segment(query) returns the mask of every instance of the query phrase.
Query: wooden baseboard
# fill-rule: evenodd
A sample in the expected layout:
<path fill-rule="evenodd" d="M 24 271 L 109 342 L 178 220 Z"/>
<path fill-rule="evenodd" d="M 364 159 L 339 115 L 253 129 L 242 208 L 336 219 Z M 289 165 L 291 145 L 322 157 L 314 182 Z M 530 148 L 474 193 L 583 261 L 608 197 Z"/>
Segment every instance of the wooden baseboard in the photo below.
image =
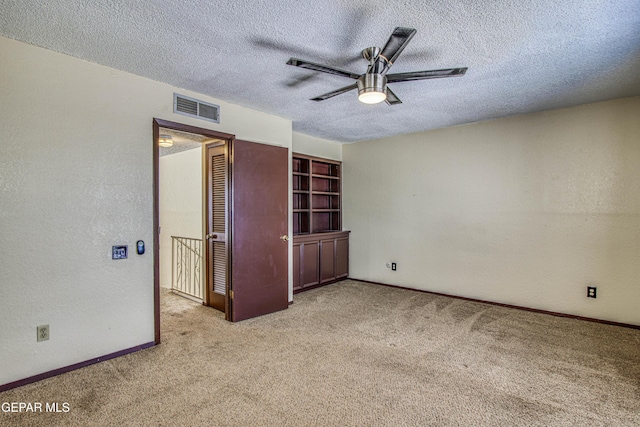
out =
<path fill-rule="evenodd" d="M 346 276 L 345 277 L 341 277 L 337 279 L 321 283 L 314 285 L 309 286 L 299 289 L 294 290 L 293 293 L 294 295 L 303 292 L 315 289 L 332 284 L 345 280 L 350 279 L 348 278 L 350 277 Z M 352 280 L 356 280 L 358 279 L 354 279 Z"/>
<path fill-rule="evenodd" d="M 366 280 L 351 278 L 353 280 L 371 284 L 401 289 L 414 291 L 453 298 L 503 307 L 544 314 L 592 322 L 640 330 L 640 325 L 636 325 L 587 317 L 569 314 L 526 307 L 489 301 L 471 298 L 448 294 L 418 289 L 395 285 L 388 284 Z"/>
<path fill-rule="evenodd" d="M 68 372 L 94 364 L 118 357 L 141 350 L 154 346 L 155 342 L 150 342 L 141 345 L 126 349 L 82 362 L 43 373 L 23 379 L 14 381 L 0 386 L 0 392 L 6 391 L 15 388 Z"/>

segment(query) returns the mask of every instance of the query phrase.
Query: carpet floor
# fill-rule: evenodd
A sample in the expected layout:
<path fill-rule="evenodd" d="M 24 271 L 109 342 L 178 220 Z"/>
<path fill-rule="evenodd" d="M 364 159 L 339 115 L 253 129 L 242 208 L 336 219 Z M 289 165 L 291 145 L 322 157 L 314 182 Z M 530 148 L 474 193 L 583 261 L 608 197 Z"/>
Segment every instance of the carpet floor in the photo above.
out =
<path fill-rule="evenodd" d="M 473 426 L 640 426 L 640 330 L 548 315 L 348 280 L 295 295 L 295 303 L 284 311 L 237 323 L 226 322 L 221 313 L 163 290 L 162 296 L 161 345 L 1 393 L 0 402 L 67 402 L 68 413 L 0 413 L 0 425 L 37 426 Z"/>

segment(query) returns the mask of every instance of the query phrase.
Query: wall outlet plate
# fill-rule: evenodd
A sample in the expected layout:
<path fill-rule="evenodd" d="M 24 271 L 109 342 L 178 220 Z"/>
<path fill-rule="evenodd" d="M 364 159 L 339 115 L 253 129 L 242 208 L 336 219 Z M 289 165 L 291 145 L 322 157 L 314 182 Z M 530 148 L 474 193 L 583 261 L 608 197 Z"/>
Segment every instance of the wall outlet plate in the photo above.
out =
<path fill-rule="evenodd" d="M 391 262 L 391 269 L 392 271 L 396 271 L 397 269 L 397 265 L 394 261 L 392 264 Z"/>
<path fill-rule="evenodd" d="M 37 326 L 37 342 L 39 342 L 49 340 L 49 325 L 39 325 L 41 326 Z"/>
<path fill-rule="evenodd" d="M 587 297 L 590 298 L 596 298 L 597 296 L 597 288 L 593 286 L 588 286 L 587 289 Z"/>

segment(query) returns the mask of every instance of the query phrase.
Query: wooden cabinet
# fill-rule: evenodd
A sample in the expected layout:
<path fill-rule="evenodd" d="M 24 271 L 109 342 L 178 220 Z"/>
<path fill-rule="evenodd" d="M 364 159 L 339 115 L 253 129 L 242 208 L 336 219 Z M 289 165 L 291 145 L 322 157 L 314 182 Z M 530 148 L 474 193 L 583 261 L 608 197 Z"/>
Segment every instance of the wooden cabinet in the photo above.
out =
<path fill-rule="evenodd" d="M 294 276 L 293 290 L 296 291 L 331 283 L 348 277 L 349 231 L 318 233 L 293 236 L 293 266 Z"/>
<path fill-rule="evenodd" d="M 294 153 L 292 161 L 293 178 L 293 221 L 294 235 L 293 239 L 294 291 L 330 283 L 348 277 L 348 247 L 349 231 L 342 231 L 341 212 L 341 162 Z"/>

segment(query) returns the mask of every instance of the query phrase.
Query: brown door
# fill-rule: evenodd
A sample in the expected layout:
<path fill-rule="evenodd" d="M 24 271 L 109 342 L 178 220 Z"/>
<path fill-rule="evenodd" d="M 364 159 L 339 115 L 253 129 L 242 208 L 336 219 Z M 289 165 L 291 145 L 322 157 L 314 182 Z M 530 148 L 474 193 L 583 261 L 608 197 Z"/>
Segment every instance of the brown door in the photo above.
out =
<path fill-rule="evenodd" d="M 206 281 L 207 291 L 207 304 L 226 313 L 227 275 L 227 256 L 228 252 L 227 243 L 227 230 L 228 226 L 227 215 L 227 163 L 226 143 L 215 145 L 207 145 L 207 204 L 206 241 L 208 246 L 207 257 L 207 277 Z"/>
<path fill-rule="evenodd" d="M 235 322 L 288 308 L 288 152 L 286 148 L 254 143 L 234 139 L 231 146 L 231 240 L 231 258 L 230 305 L 226 318 Z"/>

